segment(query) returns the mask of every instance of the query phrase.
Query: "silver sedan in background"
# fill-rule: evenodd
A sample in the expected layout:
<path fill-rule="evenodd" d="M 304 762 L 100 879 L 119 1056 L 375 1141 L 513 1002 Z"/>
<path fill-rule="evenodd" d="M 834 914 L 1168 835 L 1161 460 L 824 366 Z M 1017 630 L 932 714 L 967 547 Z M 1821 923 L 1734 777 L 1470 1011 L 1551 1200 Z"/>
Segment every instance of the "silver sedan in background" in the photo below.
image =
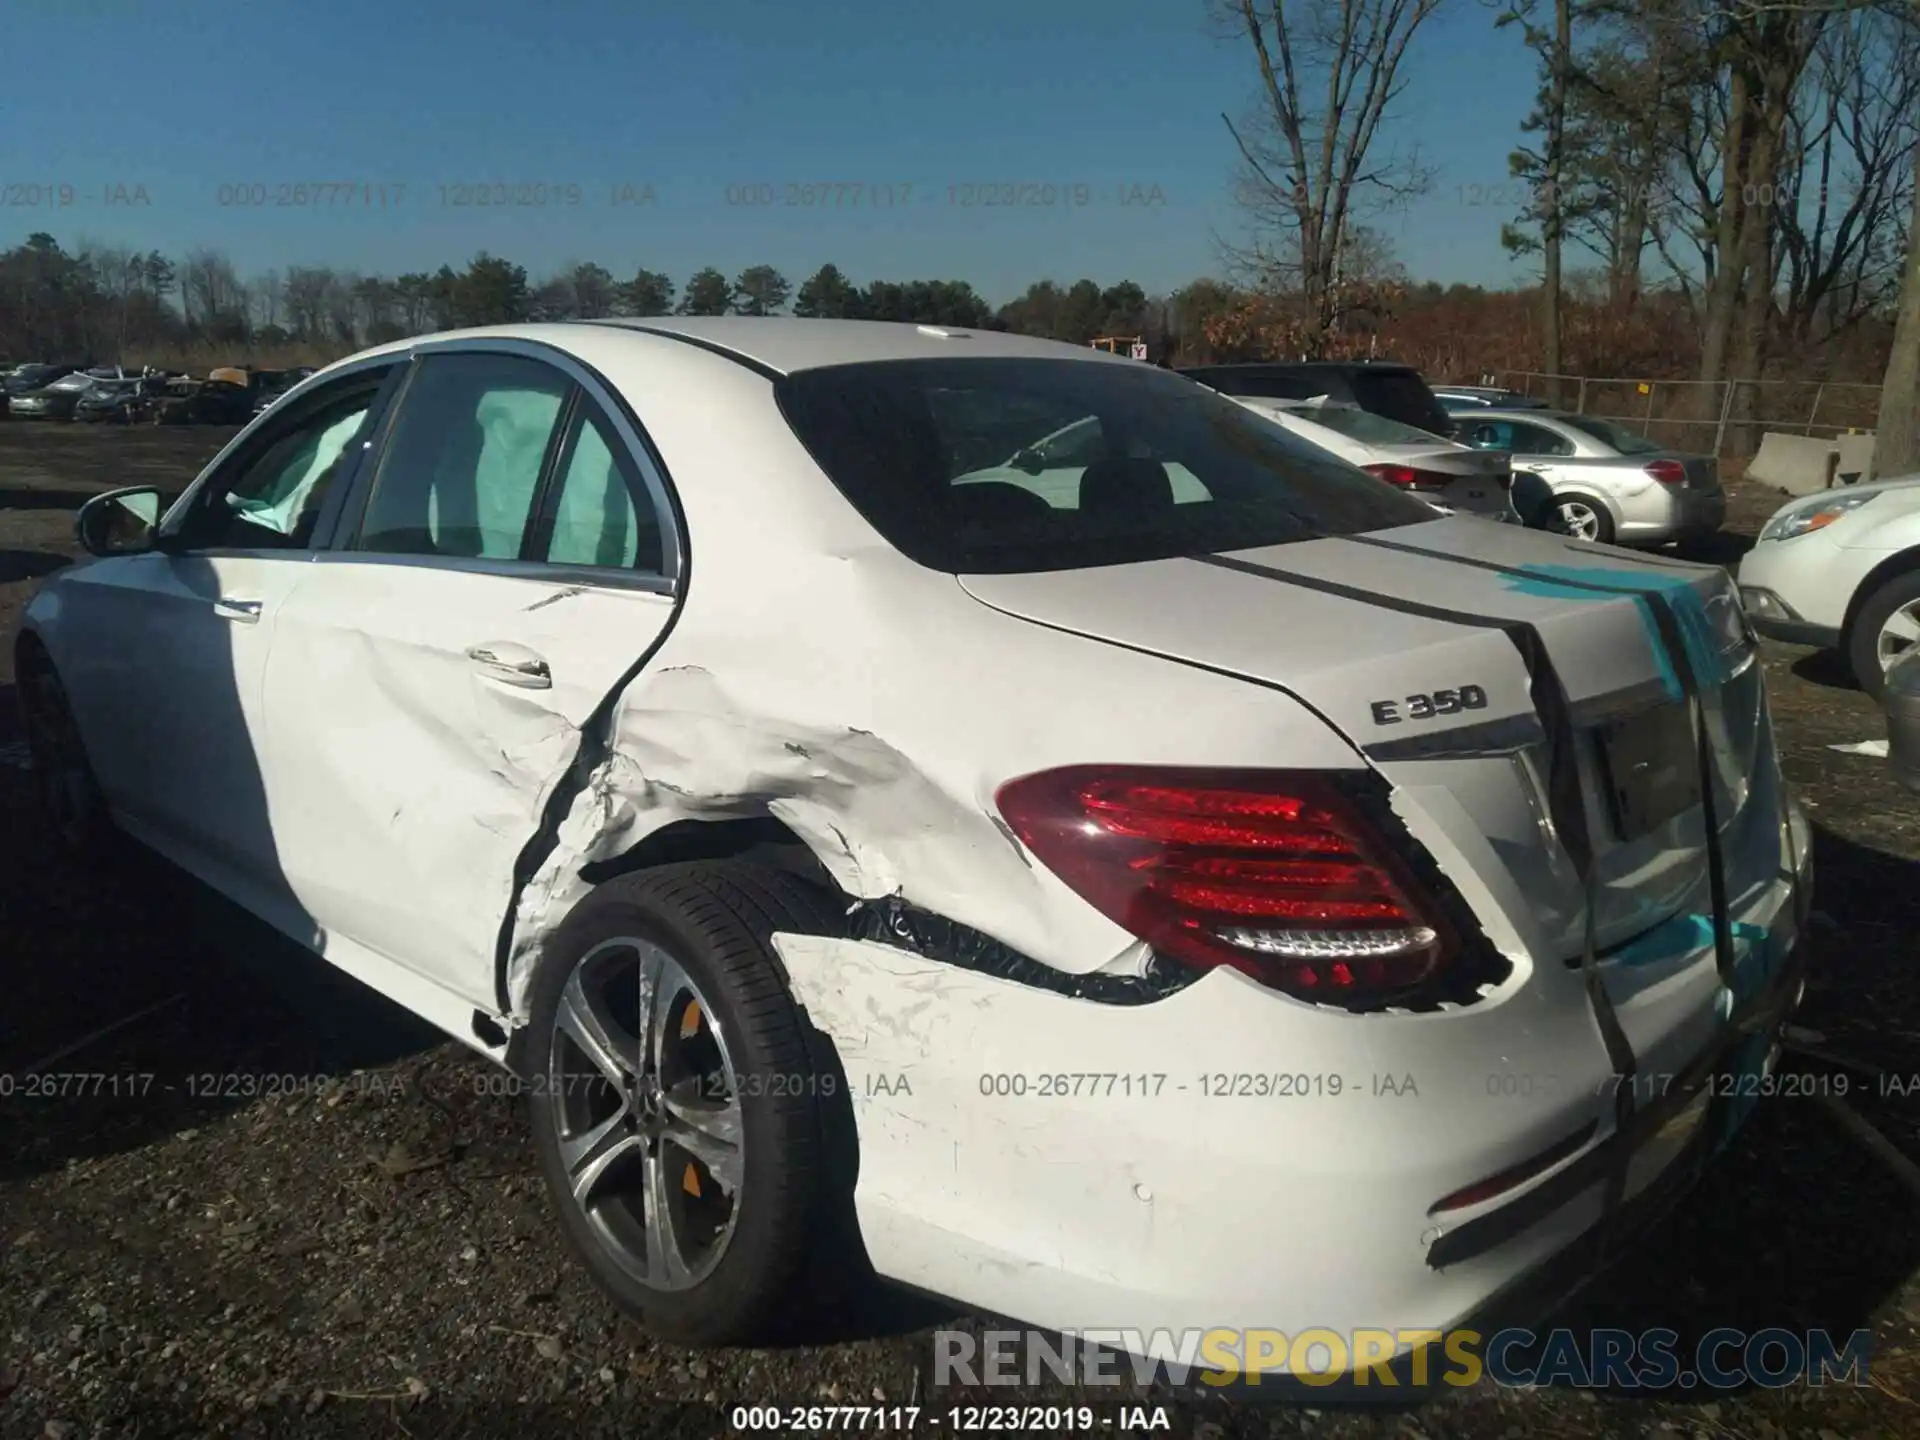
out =
<path fill-rule="evenodd" d="M 1636 547 L 1702 539 L 1715 533 L 1724 521 L 1726 505 L 1715 458 L 1674 451 L 1611 421 L 1560 411 L 1528 409 L 1487 409 L 1457 416 L 1457 439 L 1473 448 L 1510 453 L 1515 473 L 1535 472 L 1553 488 L 1565 527 L 1583 539 Z"/>

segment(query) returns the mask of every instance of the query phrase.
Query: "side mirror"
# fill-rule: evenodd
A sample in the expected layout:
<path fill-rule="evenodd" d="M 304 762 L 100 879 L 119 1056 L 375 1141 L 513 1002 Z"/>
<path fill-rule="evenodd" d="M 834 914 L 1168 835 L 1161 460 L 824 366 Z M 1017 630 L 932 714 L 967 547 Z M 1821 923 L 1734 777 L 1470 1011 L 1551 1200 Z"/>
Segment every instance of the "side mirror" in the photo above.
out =
<path fill-rule="evenodd" d="M 1013 458 L 1012 467 L 1026 474 L 1036 476 L 1042 473 L 1045 467 L 1042 458 L 1036 450 L 1023 449 Z"/>
<path fill-rule="evenodd" d="M 92 555 L 101 557 L 141 553 L 154 549 L 162 507 L 160 490 L 153 487 L 129 487 L 108 492 L 94 497 L 81 506 L 76 518 L 76 536 L 83 549 Z"/>

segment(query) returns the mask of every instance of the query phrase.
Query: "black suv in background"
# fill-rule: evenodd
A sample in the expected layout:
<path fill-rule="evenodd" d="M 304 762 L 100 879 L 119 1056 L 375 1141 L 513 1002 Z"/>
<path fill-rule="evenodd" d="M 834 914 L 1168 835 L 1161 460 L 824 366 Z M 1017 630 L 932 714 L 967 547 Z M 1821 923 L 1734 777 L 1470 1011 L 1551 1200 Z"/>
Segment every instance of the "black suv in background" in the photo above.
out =
<path fill-rule="evenodd" d="M 1453 434 L 1453 420 L 1415 367 L 1402 364 L 1366 362 L 1265 362 L 1183 368 L 1177 372 L 1229 396 L 1307 401 L 1322 395 L 1446 438 Z"/>

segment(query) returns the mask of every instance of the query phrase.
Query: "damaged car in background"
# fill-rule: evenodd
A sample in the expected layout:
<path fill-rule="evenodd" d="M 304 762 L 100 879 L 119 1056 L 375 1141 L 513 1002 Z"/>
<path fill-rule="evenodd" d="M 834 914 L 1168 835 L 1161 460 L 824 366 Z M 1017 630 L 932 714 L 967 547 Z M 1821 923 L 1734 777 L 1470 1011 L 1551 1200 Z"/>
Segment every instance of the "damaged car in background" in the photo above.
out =
<path fill-rule="evenodd" d="M 1799 990 L 1809 835 L 1781 779 L 1752 634 L 1722 571 L 1454 517 L 1346 465 L 1200 384 L 1091 350 L 998 333 L 839 321 L 668 318 L 505 327 L 403 341 L 321 370 L 237 436 L 168 510 L 144 487 L 92 499 L 78 521 L 91 560 L 51 577 L 27 609 L 16 658 L 34 768 L 55 835 L 83 855 L 127 832 L 528 1082 L 532 1136 L 567 1240 L 604 1289 L 663 1336 L 710 1345 L 756 1338 L 806 1304 L 823 1247 L 844 1245 L 881 1277 L 1050 1328 L 1445 1327 L 1565 1271 L 1658 1210 L 1738 1127 Z M 1078 425 L 1072 486 L 980 472 Z"/>

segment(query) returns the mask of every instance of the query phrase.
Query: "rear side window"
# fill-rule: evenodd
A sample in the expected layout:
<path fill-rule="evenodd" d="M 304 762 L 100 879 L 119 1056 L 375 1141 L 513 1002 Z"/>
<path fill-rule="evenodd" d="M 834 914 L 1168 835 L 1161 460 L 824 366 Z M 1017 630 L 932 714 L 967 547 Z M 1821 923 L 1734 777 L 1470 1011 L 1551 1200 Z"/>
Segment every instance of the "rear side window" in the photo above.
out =
<path fill-rule="evenodd" d="M 1652 454 L 1660 452 L 1664 448 L 1657 443 L 1606 421 L 1584 416 L 1570 417 L 1563 422 L 1584 432 L 1618 453 L 1624 455 Z"/>
<path fill-rule="evenodd" d="M 1364 408 L 1437 435 L 1446 436 L 1451 432 L 1452 421 L 1417 372 L 1410 370 L 1385 370 L 1367 369 L 1355 371 L 1349 379 L 1355 398 Z"/>
<path fill-rule="evenodd" d="M 951 573 L 1048 571 L 1235 550 L 1430 521 L 1432 509 L 1224 398 L 1169 372 L 1093 361 L 984 358 L 866 363 L 800 371 L 776 382 L 776 398 L 795 433 L 841 492 L 892 545 L 920 564 Z"/>
<path fill-rule="evenodd" d="M 456 354 L 427 357 L 405 390 L 395 426 L 387 442 L 355 549 L 380 553 L 506 559 L 519 558 L 546 454 L 571 381 L 549 366 L 515 355 Z"/>
<path fill-rule="evenodd" d="M 1508 447 L 1517 454 L 1543 456 L 1572 456 L 1575 448 L 1570 440 L 1545 428 L 1521 423 L 1513 423 L 1510 428 L 1511 441 Z"/>
<path fill-rule="evenodd" d="M 644 493 L 621 448 L 598 415 L 587 413 L 575 429 L 562 463 L 544 552 L 534 556 L 552 563 L 595 567 L 636 568 L 656 575 L 663 569 L 661 532 L 651 505 L 636 506 L 634 495 Z"/>

